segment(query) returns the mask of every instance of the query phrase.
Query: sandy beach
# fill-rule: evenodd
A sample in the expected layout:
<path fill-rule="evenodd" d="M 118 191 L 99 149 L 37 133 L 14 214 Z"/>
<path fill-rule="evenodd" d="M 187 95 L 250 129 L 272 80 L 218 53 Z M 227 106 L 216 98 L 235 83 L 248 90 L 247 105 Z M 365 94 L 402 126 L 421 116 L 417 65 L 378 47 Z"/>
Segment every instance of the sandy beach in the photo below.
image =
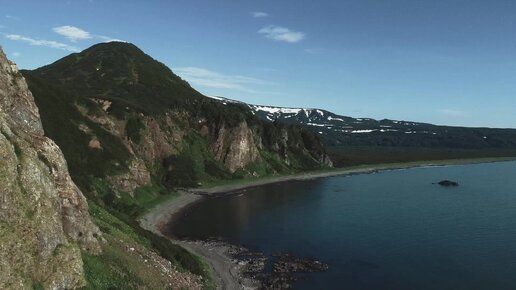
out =
<path fill-rule="evenodd" d="M 345 168 L 322 172 L 312 172 L 252 180 L 246 182 L 216 186 L 209 188 L 193 189 L 182 192 L 180 196 L 176 198 L 158 205 L 139 219 L 140 223 L 142 227 L 155 233 L 163 236 L 162 229 L 172 218 L 175 214 L 179 213 L 183 209 L 209 196 L 230 194 L 233 192 L 249 188 L 275 183 L 337 176 L 374 173 L 389 170 L 396 170 L 422 167 L 456 165 L 497 162 L 512 161 L 516 160 L 516 158 L 484 158 L 480 159 L 449 160 L 392 164 L 371 165 L 349 168 Z M 208 264 L 217 285 L 217 289 L 252 289 L 257 288 L 256 282 L 245 279 L 240 272 L 241 266 L 227 254 L 227 248 L 218 244 L 200 241 L 190 241 L 172 240 L 173 242 L 182 246 L 191 252 L 203 258 Z"/>

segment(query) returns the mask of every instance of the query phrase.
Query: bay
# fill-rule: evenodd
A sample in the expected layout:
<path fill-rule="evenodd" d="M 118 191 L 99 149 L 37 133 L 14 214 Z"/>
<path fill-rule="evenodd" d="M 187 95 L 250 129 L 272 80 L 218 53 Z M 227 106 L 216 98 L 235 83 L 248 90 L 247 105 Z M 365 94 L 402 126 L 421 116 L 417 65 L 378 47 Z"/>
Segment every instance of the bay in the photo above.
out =
<path fill-rule="evenodd" d="M 235 195 L 209 199 L 190 207 L 170 225 L 170 230 L 178 238 L 205 239 L 209 237 L 220 237 L 232 243 L 245 245 L 251 249 L 261 251 L 268 255 L 279 252 L 286 252 L 302 257 L 313 257 L 328 263 L 328 272 L 311 274 L 293 284 L 295 289 L 516 289 L 516 162 L 495 163 L 409 169 L 351 176 L 341 176 L 302 181 L 273 184 L 245 190 Z M 446 188 L 434 183 L 444 179 L 459 181 L 460 187 Z"/>

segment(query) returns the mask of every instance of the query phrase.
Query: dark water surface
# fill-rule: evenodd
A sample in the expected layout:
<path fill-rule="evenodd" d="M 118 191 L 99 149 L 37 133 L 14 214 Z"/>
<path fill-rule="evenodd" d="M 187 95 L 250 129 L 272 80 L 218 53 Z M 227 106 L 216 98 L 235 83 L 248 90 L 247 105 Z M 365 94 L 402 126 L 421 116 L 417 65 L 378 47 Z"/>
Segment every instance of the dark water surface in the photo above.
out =
<path fill-rule="evenodd" d="M 333 177 L 299 182 L 282 183 L 246 190 L 244 195 L 210 199 L 192 207 L 170 227 L 177 237 L 202 238 L 217 236 L 265 253 L 285 252 L 304 257 L 315 257 L 329 264 L 329 272 L 312 274 L 294 285 L 296 289 L 516 289 L 516 162 L 412 169 L 365 175 Z M 446 188 L 433 184 L 443 179 L 457 180 L 461 185 L 456 188 Z"/>

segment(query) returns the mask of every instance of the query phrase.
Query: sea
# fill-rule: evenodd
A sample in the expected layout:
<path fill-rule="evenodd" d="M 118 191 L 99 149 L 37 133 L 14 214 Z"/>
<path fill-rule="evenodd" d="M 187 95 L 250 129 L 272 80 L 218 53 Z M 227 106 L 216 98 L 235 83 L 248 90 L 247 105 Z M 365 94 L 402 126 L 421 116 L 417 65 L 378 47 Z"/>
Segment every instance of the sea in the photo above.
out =
<path fill-rule="evenodd" d="M 188 208 L 169 227 L 176 237 L 194 239 L 217 237 L 269 255 L 280 252 L 321 260 L 329 265 L 329 271 L 307 274 L 293 284 L 294 289 L 516 289 L 516 161 L 480 164 L 417 168 L 349 176 L 339 176 L 271 184 L 244 190 L 229 196 L 208 199 Z M 445 179 L 458 181 L 459 187 L 442 187 L 436 183 Z"/>

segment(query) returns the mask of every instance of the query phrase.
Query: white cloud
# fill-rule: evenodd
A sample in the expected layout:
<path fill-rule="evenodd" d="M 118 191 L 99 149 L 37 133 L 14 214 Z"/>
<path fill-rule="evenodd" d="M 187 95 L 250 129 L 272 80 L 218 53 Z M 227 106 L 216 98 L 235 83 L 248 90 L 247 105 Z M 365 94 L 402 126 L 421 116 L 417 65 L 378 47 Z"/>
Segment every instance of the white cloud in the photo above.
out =
<path fill-rule="evenodd" d="M 83 30 L 77 27 L 66 25 L 68 26 L 53 27 L 53 31 L 69 39 L 70 41 L 75 42 L 78 40 L 83 40 L 92 38 L 89 32 Z"/>
<path fill-rule="evenodd" d="M 462 117 L 466 115 L 466 114 L 464 111 L 452 109 L 439 109 L 438 112 L 439 113 L 443 115 L 444 115 L 451 117 Z"/>
<path fill-rule="evenodd" d="M 255 18 L 264 18 L 269 16 L 269 14 L 265 12 L 257 11 L 253 11 L 255 12 L 251 12 L 251 15 Z"/>
<path fill-rule="evenodd" d="M 184 67 L 175 69 L 174 71 L 183 78 L 192 84 L 207 88 L 223 89 L 244 91 L 252 93 L 254 91 L 248 88 L 248 86 L 255 85 L 268 85 L 272 83 L 266 81 L 254 78 L 237 75 L 227 75 L 206 69 L 195 67 Z"/>
<path fill-rule="evenodd" d="M 15 16 L 9 15 L 5 15 L 5 18 L 11 20 L 19 21 L 20 19 L 20 18 Z"/>
<path fill-rule="evenodd" d="M 44 46 L 52 48 L 64 50 L 73 52 L 77 52 L 80 50 L 76 47 L 72 46 L 54 41 L 44 40 L 40 39 L 36 39 L 20 35 L 14 34 L 7 34 L 4 36 L 8 39 L 15 41 L 19 41 L 27 43 L 31 45 L 38 46 Z"/>
<path fill-rule="evenodd" d="M 22 54 L 18 52 L 17 52 L 13 52 L 12 55 L 14 57 L 18 57 Z"/>
<path fill-rule="evenodd" d="M 272 25 L 264 27 L 258 31 L 259 34 L 263 34 L 266 37 L 270 39 L 291 43 L 296 43 L 301 41 L 306 38 L 305 33 L 292 31 L 290 29 L 278 26 Z"/>

